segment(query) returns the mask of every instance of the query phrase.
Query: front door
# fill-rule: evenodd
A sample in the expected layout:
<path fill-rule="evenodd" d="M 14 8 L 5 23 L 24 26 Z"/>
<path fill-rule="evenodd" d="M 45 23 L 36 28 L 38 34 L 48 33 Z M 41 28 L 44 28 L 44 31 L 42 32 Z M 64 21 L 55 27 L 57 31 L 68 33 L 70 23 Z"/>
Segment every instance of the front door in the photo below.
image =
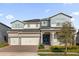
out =
<path fill-rule="evenodd" d="M 43 34 L 43 44 L 48 45 L 50 45 L 50 33 L 47 33 Z"/>

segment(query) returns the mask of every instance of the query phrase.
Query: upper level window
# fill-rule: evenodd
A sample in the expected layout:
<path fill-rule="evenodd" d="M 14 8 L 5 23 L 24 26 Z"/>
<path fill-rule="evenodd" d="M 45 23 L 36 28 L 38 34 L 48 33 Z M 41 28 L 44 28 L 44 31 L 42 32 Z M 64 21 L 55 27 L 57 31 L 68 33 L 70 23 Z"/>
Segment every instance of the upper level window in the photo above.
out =
<path fill-rule="evenodd" d="M 28 27 L 30 27 L 30 24 L 28 24 Z"/>
<path fill-rule="evenodd" d="M 57 23 L 56 26 L 60 26 L 60 23 Z"/>
<path fill-rule="evenodd" d="M 40 26 L 38 25 L 40 24 L 36 24 L 36 27 Z"/>
<path fill-rule="evenodd" d="M 42 22 L 45 24 L 46 22 L 47 21 Z"/>
<path fill-rule="evenodd" d="M 44 26 L 48 26 L 48 22 L 46 21 L 42 21 L 42 24 L 40 25 Z"/>
<path fill-rule="evenodd" d="M 19 24 L 15 24 L 15 27 L 18 28 L 19 28 Z"/>
<path fill-rule="evenodd" d="M 47 21 L 42 21 L 42 24 L 47 24 Z"/>

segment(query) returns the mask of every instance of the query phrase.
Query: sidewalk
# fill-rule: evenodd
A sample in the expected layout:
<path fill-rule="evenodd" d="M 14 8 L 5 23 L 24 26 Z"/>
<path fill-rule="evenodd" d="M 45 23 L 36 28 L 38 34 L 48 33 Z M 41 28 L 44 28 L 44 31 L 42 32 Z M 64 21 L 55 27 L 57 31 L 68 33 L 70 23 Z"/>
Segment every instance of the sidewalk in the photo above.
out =
<path fill-rule="evenodd" d="M 38 54 L 64 54 L 64 52 L 38 52 Z M 67 52 L 67 54 L 79 54 L 79 53 L 73 52 Z"/>

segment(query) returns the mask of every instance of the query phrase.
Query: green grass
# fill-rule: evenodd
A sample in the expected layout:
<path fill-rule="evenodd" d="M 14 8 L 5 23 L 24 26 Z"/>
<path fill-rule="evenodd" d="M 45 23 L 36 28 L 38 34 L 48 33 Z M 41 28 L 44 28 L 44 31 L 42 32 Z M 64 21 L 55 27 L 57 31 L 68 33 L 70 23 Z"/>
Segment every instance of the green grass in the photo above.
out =
<path fill-rule="evenodd" d="M 8 45 L 7 43 L 0 43 L 0 48 L 4 47 Z"/>
<path fill-rule="evenodd" d="M 47 49 L 39 49 L 38 52 L 51 52 L 51 50 Z"/>
<path fill-rule="evenodd" d="M 51 48 L 47 49 L 38 49 L 38 52 L 64 52 L 65 50 L 65 48 L 58 46 L 52 46 Z M 67 52 L 79 52 L 79 46 L 75 46 L 77 47 L 68 47 L 67 51 L 68 50 Z"/>
<path fill-rule="evenodd" d="M 68 55 L 60 54 L 39 54 L 37 55 L 44 56 L 79 56 L 79 54 L 66 54 Z"/>

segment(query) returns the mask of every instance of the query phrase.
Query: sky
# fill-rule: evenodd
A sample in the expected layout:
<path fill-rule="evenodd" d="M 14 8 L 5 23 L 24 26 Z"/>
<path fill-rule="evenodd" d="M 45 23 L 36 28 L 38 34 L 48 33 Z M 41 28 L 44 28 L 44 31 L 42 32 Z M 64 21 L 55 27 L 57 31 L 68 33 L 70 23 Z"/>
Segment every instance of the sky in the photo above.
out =
<path fill-rule="evenodd" d="M 79 4 L 75 3 L 3 3 L 5 4 L 1 3 L 0 4 L 0 22 L 1 22 L 11 27 L 11 24 L 10 23 L 15 20 L 21 20 L 19 21 L 34 19 L 40 19 L 49 17 L 61 12 L 62 12 L 73 17 L 72 20 L 73 23 L 76 29 L 79 29 Z"/>

